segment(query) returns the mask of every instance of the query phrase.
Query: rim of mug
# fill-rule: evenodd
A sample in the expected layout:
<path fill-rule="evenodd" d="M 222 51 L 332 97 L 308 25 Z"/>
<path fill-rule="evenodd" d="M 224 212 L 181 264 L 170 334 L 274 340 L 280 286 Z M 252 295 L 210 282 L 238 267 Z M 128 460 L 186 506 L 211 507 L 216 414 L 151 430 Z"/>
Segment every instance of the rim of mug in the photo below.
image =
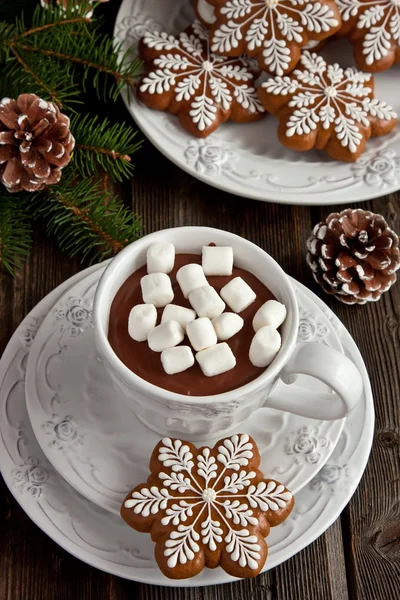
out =
<path fill-rule="evenodd" d="M 299 318 L 298 305 L 294 290 L 284 270 L 265 250 L 247 239 L 227 231 L 220 229 L 201 226 L 186 226 L 164 229 L 148 234 L 126 246 L 117 256 L 112 259 L 100 278 L 95 294 L 93 306 L 93 323 L 96 346 L 100 343 L 101 348 L 97 347 L 106 357 L 124 381 L 133 387 L 142 387 L 140 391 L 152 397 L 157 394 L 159 399 L 184 403 L 193 400 L 204 403 L 227 402 L 236 399 L 238 394 L 243 395 L 249 393 L 261 384 L 275 378 L 282 370 L 296 343 Z M 274 360 L 259 376 L 249 382 L 230 391 L 212 395 L 199 396 L 179 394 L 160 387 L 142 378 L 129 369 L 114 352 L 100 318 L 101 310 L 110 310 L 112 299 L 106 307 L 102 307 L 103 297 L 103 292 L 117 271 L 120 264 L 131 257 L 151 242 L 151 238 L 158 239 L 164 233 L 174 231 L 178 235 L 182 230 L 206 231 L 211 234 L 217 232 L 226 234 L 247 246 L 259 255 L 261 259 L 271 261 L 280 273 L 282 283 L 291 301 L 292 327 L 288 334 L 287 339 Z"/>

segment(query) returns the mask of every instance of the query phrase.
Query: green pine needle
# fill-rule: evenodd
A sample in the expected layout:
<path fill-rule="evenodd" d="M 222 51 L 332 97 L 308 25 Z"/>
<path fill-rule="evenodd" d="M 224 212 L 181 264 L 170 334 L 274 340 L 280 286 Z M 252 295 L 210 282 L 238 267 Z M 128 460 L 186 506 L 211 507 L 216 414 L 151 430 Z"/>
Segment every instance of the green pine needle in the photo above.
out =
<path fill-rule="evenodd" d="M 54 65 L 50 75 L 45 59 L 51 58 L 80 69 L 79 83 L 85 90 L 89 82 L 94 88 L 99 98 L 105 101 L 110 98 L 115 101 L 124 85 L 133 86 L 138 73 L 140 62 L 129 59 L 129 52 L 122 53 L 119 45 L 115 46 L 114 41 L 99 31 L 100 22 L 84 17 L 85 3 L 81 3 L 79 13 L 77 12 L 75 0 L 69 0 L 66 11 L 56 6 L 52 6 L 45 10 L 38 6 L 33 15 L 32 23 L 28 28 L 23 17 L 17 17 L 13 35 L 9 25 L 0 22 L 0 54 L 11 60 L 20 62 L 21 54 L 29 67 L 36 55 L 35 73 L 38 80 L 42 81 L 49 87 L 45 79 L 51 76 L 54 87 L 62 88 L 64 83 L 60 81 L 60 85 L 54 86 L 58 76 L 62 74 L 63 70 Z M 2 26 L 4 31 L 2 36 Z"/>
<path fill-rule="evenodd" d="M 81 176 L 86 177 L 104 171 L 115 181 L 120 181 L 133 175 L 133 167 L 129 157 L 140 148 L 142 142 L 136 140 L 137 132 L 131 127 L 124 123 L 111 124 L 107 118 L 101 121 L 96 117 L 76 115 L 71 122 L 71 129 L 76 141 L 73 160 Z"/>
<path fill-rule="evenodd" d="M 16 30 L 17 36 L 31 37 L 32 33 L 27 36 L 27 30 L 34 30 L 56 24 L 63 23 L 66 28 L 69 24 L 64 21 L 76 20 L 77 22 L 90 23 L 92 20 L 84 15 L 94 6 L 90 4 L 90 0 L 82 0 L 78 3 L 79 7 L 79 13 L 77 10 L 77 2 L 74 0 L 69 0 L 64 7 L 62 2 L 60 7 L 55 1 L 44 9 L 38 1 L 28 26 L 23 11 L 15 18 Z"/>
<path fill-rule="evenodd" d="M 16 33 L 16 27 L 12 24 L 5 22 L 0 22 L 0 64 L 5 63 L 9 59 L 10 55 L 10 49 L 7 43 Z"/>
<path fill-rule="evenodd" d="M 0 188 L 0 263 L 11 273 L 26 255 L 30 246 L 30 228 L 29 215 L 45 218 L 48 233 L 54 236 L 62 249 L 71 256 L 77 254 L 91 262 L 112 256 L 141 234 L 141 220 L 125 207 L 120 199 L 104 192 L 99 183 L 104 173 L 117 182 L 132 175 L 133 167 L 129 158 L 140 146 L 133 128 L 125 124 L 112 123 L 92 116 L 74 114 L 71 123 L 71 130 L 76 139 L 76 145 L 70 165 L 64 169 L 61 182 L 35 194 L 10 194 Z M 69 0 L 66 11 L 54 3 L 44 10 L 39 4 L 25 16 L 20 11 L 18 16 L 0 9 L 0 51 L 0 97 L 17 97 L 22 93 L 35 93 L 43 99 L 53 101 L 65 112 L 76 112 L 78 105 L 84 102 L 83 92 L 91 85 L 101 100 L 115 100 L 123 87 L 134 85 L 139 69 L 139 62 L 130 60 L 129 53 L 124 54 L 100 28 L 101 23 L 93 17 L 87 18 L 83 9 L 89 6 L 89 0 L 81 3 L 78 11 L 75 0 Z"/>
<path fill-rule="evenodd" d="M 81 255 L 82 259 L 92 262 L 113 256 L 140 235 L 142 226 L 140 218 L 132 214 L 130 210 L 125 207 L 120 199 L 101 190 L 99 180 L 95 178 L 86 179 L 78 181 L 70 166 L 69 174 L 65 173 L 60 183 L 55 186 L 50 186 L 46 189 L 46 193 L 39 194 L 35 200 L 34 211 L 35 216 L 45 218 L 47 225 L 47 233 L 55 237 L 61 249 L 70 256 Z"/>
<path fill-rule="evenodd" d="M 46 100 L 56 103 L 60 108 L 74 110 L 77 104 L 82 104 L 80 86 L 74 80 L 74 74 L 72 65 L 61 62 L 52 58 L 29 54 L 18 49 L 14 58 L 9 60 L 3 71 L 5 85 L 0 84 L 2 89 L 7 85 L 7 96 L 15 98 L 28 90 Z"/>
<path fill-rule="evenodd" d="M 0 265 L 13 275 L 16 268 L 19 268 L 28 255 L 31 247 L 31 230 L 30 221 L 26 210 L 24 210 L 24 196 L 17 194 L 11 194 L 5 190 L 0 190 Z"/>

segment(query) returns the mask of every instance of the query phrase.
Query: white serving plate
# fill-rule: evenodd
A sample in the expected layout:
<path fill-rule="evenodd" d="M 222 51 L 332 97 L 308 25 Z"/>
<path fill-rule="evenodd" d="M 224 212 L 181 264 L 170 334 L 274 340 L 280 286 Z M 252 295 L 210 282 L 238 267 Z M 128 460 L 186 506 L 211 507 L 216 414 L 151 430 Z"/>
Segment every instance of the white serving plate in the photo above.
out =
<path fill-rule="evenodd" d="M 389 135 L 371 139 L 363 156 L 355 163 L 345 163 L 332 160 L 322 152 L 314 151 L 303 153 L 292 151 L 281 145 L 276 137 L 277 119 L 271 115 L 259 122 L 248 124 L 226 123 L 205 140 L 200 140 L 187 133 L 179 124 L 177 118 L 167 113 L 151 110 L 137 101 L 134 92 L 124 92 L 124 99 L 129 112 L 148 139 L 168 158 L 182 169 L 209 185 L 239 196 L 278 203 L 319 205 L 342 204 L 367 200 L 380 195 L 392 192 L 400 188 L 400 123 Z M 194 13 L 189 0 L 124 0 L 117 17 L 114 34 L 115 42 L 123 42 L 124 51 L 130 49 L 135 54 L 139 40 L 147 30 L 175 33 L 185 29 L 194 19 Z M 400 116 L 400 64 L 375 76 L 376 97 L 387 101 Z M 327 58 L 344 66 L 353 65 L 352 47 L 346 40 L 342 39 L 328 44 L 322 53 Z"/>

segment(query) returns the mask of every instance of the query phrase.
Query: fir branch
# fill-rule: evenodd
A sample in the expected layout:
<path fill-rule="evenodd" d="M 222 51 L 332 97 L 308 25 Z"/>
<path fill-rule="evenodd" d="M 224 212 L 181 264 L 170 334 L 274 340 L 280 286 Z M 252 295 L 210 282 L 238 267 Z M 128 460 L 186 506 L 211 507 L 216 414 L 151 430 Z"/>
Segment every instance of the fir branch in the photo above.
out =
<path fill-rule="evenodd" d="M 133 169 L 130 156 L 140 148 L 142 142 L 136 140 L 137 132 L 130 126 L 124 123 L 111 124 L 107 118 L 100 122 L 97 117 L 75 115 L 71 122 L 71 130 L 74 135 L 76 142 L 74 156 L 74 162 L 81 176 L 85 177 L 104 170 L 114 181 L 120 181 L 124 178 L 132 175 Z"/>
<path fill-rule="evenodd" d="M 82 259 L 99 260 L 112 256 L 140 235 L 142 222 L 127 209 L 119 198 L 111 195 L 106 189 L 108 177 L 118 181 L 132 175 L 133 168 L 129 158 L 140 146 L 133 128 L 124 124 L 114 124 L 96 117 L 75 115 L 72 119 L 71 129 L 76 139 L 76 146 L 70 165 L 64 169 L 61 182 L 34 194 L 11 194 L 0 190 L 0 262 L 11 272 L 26 254 L 30 244 L 30 226 L 29 215 L 45 218 L 48 232 L 56 238 L 61 248 L 70 255 L 80 254 Z M 76 103 L 81 102 L 86 82 L 91 82 L 99 97 L 116 99 L 124 85 L 133 85 L 139 64 L 130 60 L 128 53 L 122 54 L 120 46 L 114 48 L 113 41 L 99 30 L 99 25 L 77 13 L 76 0 L 69 0 L 67 10 L 53 5 L 47 11 L 38 6 L 26 24 L 23 16 L 16 17 L 14 24 L 0 23 L 0 63 L 3 63 L 0 85 L 0 95 L 16 97 L 27 90 L 72 111 Z M 21 205 L 17 202 L 21 195 Z"/>
<path fill-rule="evenodd" d="M 61 59 L 65 61 L 75 63 L 80 65 L 86 69 L 94 69 L 99 72 L 114 77 L 118 85 L 122 82 L 132 86 L 136 86 L 136 81 L 132 76 L 127 73 L 122 72 L 122 70 L 114 69 L 109 67 L 105 59 L 102 65 L 100 62 L 94 62 L 87 59 L 60 51 L 57 52 L 53 50 L 40 48 L 33 48 L 32 46 L 19 44 L 19 46 L 23 51 L 39 53 L 43 55 Z M 108 39 L 106 46 L 111 45 L 111 40 Z M 111 58 L 111 54 L 108 51 L 108 47 L 106 52 Z M 98 86 L 96 86 L 97 92 L 98 90 Z"/>
<path fill-rule="evenodd" d="M 31 245 L 31 227 L 29 218 L 27 212 L 24 208 L 24 196 L 19 194 L 12 195 L 4 189 L 0 191 L 0 265 L 4 267 L 12 276 L 16 268 L 19 268 L 29 253 Z"/>
<path fill-rule="evenodd" d="M 90 0 L 81 0 L 78 7 L 75 0 L 69 0 L 66 6 L 59 6 L 55 3 L 45 8 L 43 8 L 38 1 L 33 12 L 29 28 L 27 28 L 23 11 L 15 19 L 15 24 L 16 30 L 12 42 L 28 37 L 55 27 L 62 27 L 79 23 L 90 23 L 91 19 L 84 15 L 88 12 L 90 5 Z"/>
<path fill-rule="evenodd" d="M 31 55 L 54 60 L 82 69 L 80 80 L 84 87 L 89 80 L 100 98 L 105 100 L 109 97 L 115 101 L 124 85 L 135 86 L 140 62 L 131 60 L 128 52 L 121 52 L 121 45 L 115 46 L 113 40 L 99 31 L 100 20 L 96 23 L 86 17 L 77 16 L 75 4 L 75 0 L 70 0 L 66 10 L 53 6 L 46 10 L 38 6 L 34 13 L 31 27 L 27 28 L 23 18 L 16 19 L 13 35 L 7 28 L 3 37 L 0 29 L 0 55 L 10 53 L 17 57 Z M 45 81 L 47 74 L 38 59 L 35 72 L 36 80 Z M 84 11 L 85 7 L 81 3 L 79 10 Z M 31 66 L 29 60 L 24 62 Z M 104 77 L 108 79 L 106 86 Z M 110 79 L 114 81 L 110 86 Z"/>
<path fill-rule="evenodd" d="M 98 179 L 93 178 L 77 181 L 74 174 L 70 174 L 56 186 L 49 187 L 42 193 L 38 194 L 35 204 L 35 217 L 45 217 L 47 224 L 47 232 L 55 237 L 61 249 L 71 256 L 79 254 L 90 262 L 101 260 L 114 255 L 140 235 L 141 227 L 141 219 L 132 214 L 123 204 L 119 198 L 103 192 L 100 188 Z"/>
<path fill-rule="evenodd" d="M 0 22 L 0 64 L 5 62 L 9 59 L 10 55 L 10 49 L 9 44 L 11 40 L 15 33 L 16 29 L 14 24 L 10 24 L 6 22 Z"/>
<path fill-rule="evenodd" d="M 74 74 L 72 65 L 61 63 L 53 59 L 28 55 L 17 51 L 24 64 L 24 68 L 21 68 L 21 64 L 16 57 L 9 60 L 6 66 L 3 70 L 3 76 L 0 85 L 1 90 L 5 92 L 3 95 L 16 98 L 19 94 L 24 93 L 28 90 L 38 95 L 44 99 L 54 101 L 62 108 L 68 108 L 73 111 L 77 104 L 82 104 L 81 93 L 81 89 L 77 82 L 74 81 Z"/>
<path fill-rule="evenodd" d="M 22 67 L 39 87 L 46 95 L 51 101 L 59 105 L 60 109 L 62 107 L 62 103 L 58 96 L 57 97 L 56 91 L 51 89 L 35 74 L 15 48 L 12 44 L 10 48 L 14 55 L 16 59 Z"/>
<path fill-rule="evenodd" d="M 61 19 L 54 22 L 43 24 L 39 26 L 30 29 L 16 36 L 10 40 L 12 44 L 19 41 L 22 39 L 49 29 L 60 26 L 64 26 L 81 23 L 90 23 L 92 19 L 82 16 L 66 19 Z"/>

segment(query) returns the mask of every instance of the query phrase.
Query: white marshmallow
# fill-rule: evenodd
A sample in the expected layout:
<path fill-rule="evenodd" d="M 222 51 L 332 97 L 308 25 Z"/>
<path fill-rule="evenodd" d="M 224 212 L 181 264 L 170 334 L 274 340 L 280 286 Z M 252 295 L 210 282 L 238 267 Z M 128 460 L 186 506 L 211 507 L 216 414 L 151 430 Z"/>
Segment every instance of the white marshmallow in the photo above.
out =
<path fill-rule="evenodd" d="M 207 317 L 211 319 L 221 314 L 225 308 L 225 304 L 213 287 L 209 286 L 204 286 L 206 287 L 197 288 L 190 293 L 189 297 L 189 301 L 199 317 Z"/>
<path fill-rule="evenodd" d="M 147 252 L 147 271 L 149 274 L 156 273 L 165 273 L 167 274 L 171 272 L 174 266 L 175 258 L 175 246 L 171 243 L 152 243 Z"/>
<path fill-rule="evenodd" d="M 168 348 L 162 351 L 161 356 L 161 361 L 165 372 L 170 375 L 182 372 L 193 366 L 194 362 L 194 358 L 192 350 L 189 346 L 179 346 L 177 347 Z"/>
<path fill-rule="evenodd" d="M 191 344 L 196 351 L 199 351 L 217 344 L 217 336 L 211 321 L 209 318 L 202 317 L 188 323 L 186 332 Z"/>
<path fill-rule="evenodd" d="M 230 347 L 225 341 L 214 346 L 196 353 L 196 359 L 199 364 L 202 371 L 205 376 L 210 377 L 218 375 L 230 370 L 236 366 L 236 359 Z"/>
<path fill-rule="evenodd" d="M 212 323 L 216 332 L 219 341 L 224 341 L 232 337 L 243 328 L 244 322 L 243 318 L 235 313 L 226 312 L 212 319 Z"/>
<path fill-rule="evenodd" d="M 152 273 L 141 278 L 141 286 L 143 299 L 144 303 L 154 304 L 155 307 L 163 307 L 172 302 L 174 295 L 172 288 L 170 277 L 164 273 Z"/>
<path fill-rule="evenodd" d="M 205 277 L 203 269 L 200 264 L 191 263 L 186 265 L 185 265 L 179 269 L 176 275 L 176 278 L 181 288 L 183 294 L 186 299 L 189 295 L 195 288 L 203 287 L 208 285 L 207 279 Z"/>
<path fill-rule="evenodd" d="M 151 330 L 155 328 L 157 320 L 157 310 L 153 304 L 140 304 L 133 307 L 130 312 L 128 322 L 128 332 L 131 338 L 139 342 L 146 341 Z"/>
<path fill-rule="evenodd" d="M 232 275 L 233 263 L 233 251 L 232 247 L 207 246 L 203 246 L 202 251 L 202 265 L 205 275 L 214 276 L 227 276 Z"/>
<path fill-rule="evenodd" d="M 174 320 L 178 322 L 185 331 L 188 323 L 196 319 L 196 313 L 194 310 L 184 307 L 172 304 L 168 304 L 164 309 L 161 319 L 161 324 L 170 320 Z"/>
<path fill-rule="evenodd" d="M 161 352 L 166 349 L 176 346 L 184 340 L 184 331 L 177 321 L 169 321 L 159 325 L 149 332 L 148 339 L 148 344 L 151 350 L 157 352 Z"/>
<path fill-rule="evenodd" d="M 256 299 L 256 295 L 247 283 L 240 277 L 237 277 L 233 279 L 221 289 L 220 294 L 223 299 L 234 312 L 239 313 L 249 307 Z"/>
<path fill-rule="evenodd" d="M 267 367 L 273 360 L 277 354 L 281 346 L 281 337 L 278 331 L 273 326 L 265 326 L 260 328 L 254 336 L 251 343 L 249 351 L 249 358 L 252 364 L 257 367 Z"/>
<path fill-rule="evenodd" d="M 275 300 L 269 300 L 262 305 L 258 310 L 255 315 L 252 323 L 254 331 L 257 332 L 261 327 L 269 325 L 276 329 L 282 324 L 286 317 L 287 313 L 286 307 L 281 303 Z"/>

